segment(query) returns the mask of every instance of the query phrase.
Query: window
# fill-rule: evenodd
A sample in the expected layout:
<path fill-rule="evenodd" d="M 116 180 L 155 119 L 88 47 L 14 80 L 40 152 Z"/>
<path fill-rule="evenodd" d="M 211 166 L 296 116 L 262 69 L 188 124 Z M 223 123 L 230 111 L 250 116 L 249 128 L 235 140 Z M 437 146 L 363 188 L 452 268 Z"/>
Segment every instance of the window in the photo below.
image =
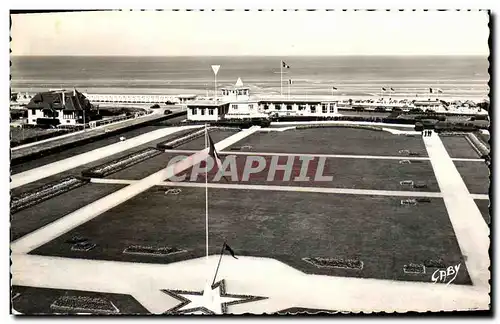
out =
<path fill-rule="evenodd" d="M 200 112 L 201 115 L 205 115 L 205 109 L 201 109 Z"/>
<path fill-rule="evenodd" d="M 209 109 L 209 115 L 214 115 L 214 109 Z"/>
<path fill-rule="evenodd" d="M 192 115 L 196 115 L 197 113 L 197 108 L 192 108 Z"/>
<path fill-rule="evenodd" d="M 280 110 L 281 108 L 281 104 L 279 104 L 275 103 L 274 106 L 275 106 L 275 110 Z"/>
<path fill-rule="evenodd" d="M 70 123 L 70 120 L 66 120 L 67 123 Z"/>
<path fill-rule="evenodd" d="M 322 113 L 327 113 L 327 106 L 329 105 L 325 104 L 322 104 Z"/>
<path fill-rule="evenodd" d="M 253 104 L 249 104 L 248 106 L 251 111 L 253 108 Z"/>
<path fill-rule="evenodd" d="M 35 123 L 37 121 L 34 119 L 32 119 L 32 122 Z"/>
<path fill-rule="evenodd" d="M 34 116 L 36 113 L 36 109 L 32 109 L 31 112 Z"/>
<path fill-rule="evenodd" d="M 286 106 L 287 110 L 292 110 L 292 104 L 291 106 L 290 104 Z"/>
<path fill-rule="evenodd" d="M 263 110 L 268 110 L 269 109 L 269 105 L 268 104 L 264 104 L 263 108 L 265 109 Z"/>
<path fill-rule="evenodd" d="M 310 107 L 311 113 L 316 113 L 316 105 L 311 105 Z"/>
<path fill-rule="evenodd" d="M 332 103 L 330 103 L 330 113 L 334 113 L 335 111 L 334 104 Z"/>
<path fill-rule="evenodd" d="M 238 109 L 238 105 L 234 104 L 232 106 L 231 104 L 231 108 L 234 110 L 237 110 Z"/>
<path fill-rule="evenodd" d="M 300 111 L 305 110 L 305 105 L 302 104 L 298 106 L 298 110 Z"/>

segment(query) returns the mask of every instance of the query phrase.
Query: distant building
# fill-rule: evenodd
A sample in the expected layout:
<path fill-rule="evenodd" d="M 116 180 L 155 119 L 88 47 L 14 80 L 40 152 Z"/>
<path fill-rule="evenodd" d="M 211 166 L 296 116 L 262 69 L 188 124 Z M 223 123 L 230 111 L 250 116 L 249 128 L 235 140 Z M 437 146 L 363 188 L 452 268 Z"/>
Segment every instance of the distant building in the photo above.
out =
<path fill-rule="evenodd" d="M 65 90 L 60 89 L 37 93 L 26 106 L 28 113 L 27 124 L 32 125 L 78 125 L 84 123 L 84 117 L 86 122 L 89 121 L 91 105 L 88 99 L 81 93 L 76 90 Z"/>

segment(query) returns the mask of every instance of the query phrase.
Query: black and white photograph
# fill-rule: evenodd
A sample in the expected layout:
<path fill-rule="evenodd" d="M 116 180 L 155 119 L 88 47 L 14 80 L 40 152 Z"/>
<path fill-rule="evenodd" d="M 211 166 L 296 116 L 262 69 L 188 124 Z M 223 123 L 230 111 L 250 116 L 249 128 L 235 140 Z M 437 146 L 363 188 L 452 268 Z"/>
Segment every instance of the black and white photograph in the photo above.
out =
<path fill-rule="evenodd" d="M 492 164 L 490 138 L 490 10 L 300 10 L 288 9 L 216 10 L 194 9 L 169 10 L 10 11 L 10 312 L 14 315 L 224 315 L 228 314 L 283 315 L 471 312 L 490 312 L 492 307 L 490 177 Z"/>

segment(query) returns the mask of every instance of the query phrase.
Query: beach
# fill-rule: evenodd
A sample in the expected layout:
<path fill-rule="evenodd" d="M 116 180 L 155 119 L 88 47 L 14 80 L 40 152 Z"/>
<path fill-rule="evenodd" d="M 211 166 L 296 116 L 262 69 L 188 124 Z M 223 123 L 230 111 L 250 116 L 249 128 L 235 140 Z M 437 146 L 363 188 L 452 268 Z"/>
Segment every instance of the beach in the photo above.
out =
<path fill-rule="evenodd" d="M 301 96 L 333 96 L 343 98 L 414 98 L 419 99 L 436 98 L 452 100 L 485 100 L 489 93 L 488 83 L 489 79 L 487 58 L 479 56 L 385 56 L 282 57 L 256 57 L 252 56 L 238 57 L 148 57 L 56 56 L 12 56 L 11 61 L 12 91 L 33 93 L 53 88 L 76 88 L 87 93 L 104 94 L 153 94 L 176 95 L 181 94 L 214 95 L 214 79 L 210 64 L 221 64 L 217 78 L 218 88 L 234 84 L 239 76 L 251 90 L 252 94 L 260 96 L 280 94 L 281 88 L 284 95 Z M 283 83 L 280 89 L 280 65 L 282 59 L 291 67 L 283 70 Z M 437 94 L 439 88 L 443 92 Z M 430 88 L 434 89 L 431 95 Z"/>

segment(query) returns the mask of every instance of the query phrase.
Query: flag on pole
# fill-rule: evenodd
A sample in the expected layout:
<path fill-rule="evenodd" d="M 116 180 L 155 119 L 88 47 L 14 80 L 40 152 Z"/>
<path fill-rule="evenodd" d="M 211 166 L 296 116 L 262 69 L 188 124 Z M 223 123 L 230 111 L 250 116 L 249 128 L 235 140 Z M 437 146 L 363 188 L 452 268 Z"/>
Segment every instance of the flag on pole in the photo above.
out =
<path fill-rule="evenodd" d="M 442 93 L 444 92 L 440 89 L 438 89 L 438 93 Z"/>
<path fill-rule="evenodd" d="M 217 165 L 218 170 L 221 172 L 223 171 L 222 167 L 222 163 L 219 156 L 218 152 L 216 151 L 214 143 L 207 131 L 207 133 L 209 144 L 209 150 L 208 155 L 212 157 L 215 161 Z M 228 181 L 224 175 L 223 178 L 227 181 Z"/>
<path fill-rule="evenodd" d="M 292 80 L 290 78 L 289 80 L 289 85 L 293 84 L 292 83 Z"/>
<path fill-rule="evenodd" d="M 390 88 L 390 90 L 394 92 L 395 91 L 394 88 Z"/>
<path fill-rule="evenodd" d="M 432 92 L 433 94 L 433 89 L 431 88 L 429 88 L 431 94 Z"/>
<path fill-rule="evenodd" d="M 233 258 L 238 259 L 235 255 L 234 251 L 230 248 L 230 246 L 225 243 L 224 246 L 224 250 L 230 253 Z"/>
<path fill-rule="evenodd" d="M 285 68 L 289 69 L 291 67 L 288 65 L 283 61 L 282 62 L 282 67 Z"/>
<path fill-rule="evenodd" d="M 387 89 L 386 88 L 382 88 L 382 91 L 386 91 Z"/>
<path fill-rule="evenodd" d="M 335 87 L 332 87 L 333 90 L 339 90 Z"/>

